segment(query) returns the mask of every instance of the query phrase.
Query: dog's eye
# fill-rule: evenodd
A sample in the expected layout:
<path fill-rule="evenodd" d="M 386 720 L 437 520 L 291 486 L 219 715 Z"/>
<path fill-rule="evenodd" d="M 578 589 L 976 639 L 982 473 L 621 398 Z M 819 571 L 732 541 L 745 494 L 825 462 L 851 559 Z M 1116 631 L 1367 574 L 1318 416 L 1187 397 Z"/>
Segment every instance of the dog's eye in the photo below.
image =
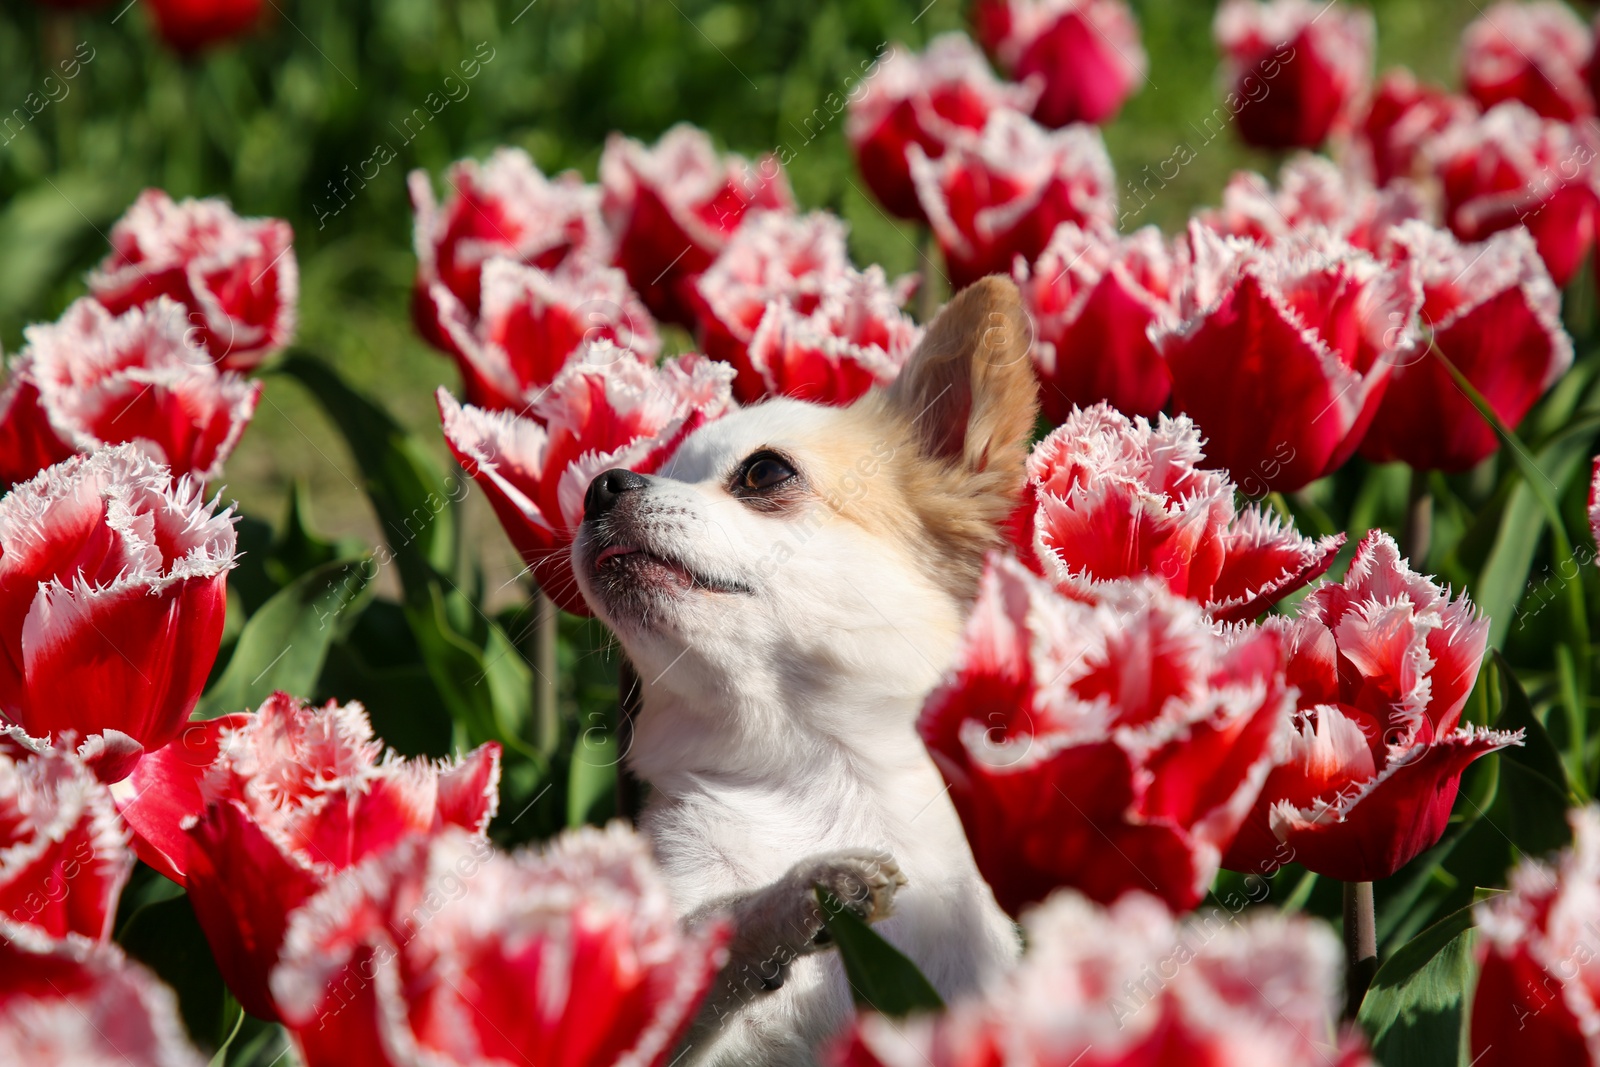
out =
<path fill-rule="evenodd" d="M 781 457 L 771 452 L 762 452 L 751 456 L 745 463 L 741 474 L 738 479 L 739 488 L 747 490 L 765 490 L 773 488 L 795 477 L 796 471 Z"/>

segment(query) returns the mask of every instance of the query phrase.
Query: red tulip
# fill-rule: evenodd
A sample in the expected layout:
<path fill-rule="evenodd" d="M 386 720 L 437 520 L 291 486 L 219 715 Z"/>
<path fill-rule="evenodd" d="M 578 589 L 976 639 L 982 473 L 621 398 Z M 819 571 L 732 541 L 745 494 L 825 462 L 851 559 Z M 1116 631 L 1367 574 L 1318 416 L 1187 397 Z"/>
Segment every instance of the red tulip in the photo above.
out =
<path fill-rule="evenodd" d="M 1501 1 L 1482 13 L 1463 33 L 1461 53 L 1462 86 L 1485 109 L 1507 100 L 1518 100 L 1545 117 L 1569 122 L 1595 113 L 1595 102 L 1586 75 L 1595 40 L 1589 29 L 1566 4 L 1549 0 L 1528 3 Z"/>
<path fill-rule="evenodd" d="M 735 367 L 734 394 L 741 403 L 752 403 L 765 394 L 765 386 L 747 358 L 748 345 L 769 305 L 782 298 L 802 316 L 815 311 L 827 283 L 851 272 L 842 220 L 819 210 L 800 217 L 777 212 L 757 212 L 741 225 L 709 268 L 694 281 L 693 298 L 697 338 L 704 354 Z"/>
<path fill-rule="evenodd" d="M 1360 131 L 1360 150 L 1364 152 L 1373 178 L 1380 186 L 1400 177 L 1421 178 L 1426 170 L 1422 165 L 1424 150 L 1431 141 L 1445 130 L 1460 123 L 1470 123 L 1479 112 L 1471 99 L 1436 87 L 1419 83 L 1411 72 L 1403 67 L 1387 71 L 1380 80 Z"/>
<path fill-rule="evenodd" d="M 256 711 L 193 724 L 182 741 L 142 761 L 118 792 L 123 816 L 132 829 L 140 858 L 185 886 L 226 982 L 247 1010 L 261 1018 L 277 1018 L 267 984 L 290 912 L 337 873 L 414 835 L 454 826 L 482 835 L 496 808 L 500 749 L 492 741 L 454 762 L 403 761 L 376 740 L 361 704 L 315 706 L 276 692 Z"/>
<path fill-rule="evenodd" d="M 892 383 L 921 337 L 922 329 L 898 309 L 903 298 L 887 284 L 880 266 L 830 279 L 813 311 L 804 315 L 783 298 L 769 305 L 748 347 L 748 363 L 763 382 L 763 395 L 787 396 L 821 404 L 846 406 L 874 386 Z"/>
<path fill-rule="evenodd" d="M 1134 891 L 1106 909 L 1063 891 L 1023 919 L 1029 951 L 1019 966 L 982 994 L 953 1004 L 944 1014 L 893 1021 L 874 1014 L 862 1014 L 835 1044 L 832 1067 L 1021 1067 L 1179 1067 L 1371 1067 L 1359 1030 L 1336 1030 L 1341 950 L 1326 924 L 1261 910 L 1239 915 L 1246 902 L 1238 893 L 1202 918 L 1177 921 L 1152 897 Z"/>
<path fill-rule="evenodd" d="M 116 945 L 98 944 L 74 935 L 57 941 L 32 928 L 0 921 L 0 1062 L 35 1067 L 202 1067 L 206 1062 L 185 1038 L 175 995 L 140 964 L 128 960 Z"/>
<path fill-rule="evenodd" d="M 5 387 L 0 393 L 0 482 L 9 487 L 32 477 L 42 470 L 72 456 L 75 450 L 57 434 L 40 404 L 39 391 L 27 369 L 18 362 L 12 364 Z"/>
<path fill-rule="evenodd" d="M 500 147 L 483 164 L 471 159 L 454 162 L 444 177 L 450 191 L 443 204 L 437 203 L 428 173 L 415 169 L 407 178 L 414 212 L 414 242 L 418 265 L 413 302 L 414 319 L 422 337 L 441 349 L 451 351 L 435 296 L 435 286 L 442 286 L 464 310 L 470 323 L 480 309 L 480 272 L 490 259 L 501 257 L 551 272 L 572 256 L 605 263 L 613 251 L 600 214 L 600 191 L 572 171 L 548 179 L 521 148 Z"/>
<path fill-rule="evenodd" d="M 995 556 L 986 569 L 954 673 L 928 698 L 917 727 L 947 782 L 980 868 L 1001 906 L 1013 913 L 1066 885 L 1106 902 L 1129 890 L 1152 891 L 1177 910 L 1195 906 L 1210 885 L 1222 855 L 1253 802 L 1283 740 L 1291 707 L 1275 636 L 1250 630 L 1226 635 L 1195 604 L 1176 597 L 1154 579 L 1102 583 L 1084 601 L 1064 598 L 1009 558 Z"/>
<path fill-rule="evenodd" d="M 193 53 L 250 31 L 259 24 L 263 9 L 261 0 L 149 0 L 157 31 L 170 47 L 182 53 Z"/>
<path fill-rule="evenodd" d="M 536 1063 L 543 1067 L 664 1066 L 724 959 L 729 928 L 716 919 L 685 931 L 644 841 L 619 823 L 603 831 L 587 828 L 567 833 L 538 853 L 496 854 L 486 842 L 455 833 L 415 839 L 340 875 L 293 915 L 272 984 L 307 1067 L 340 1067 L 355 1062 L 387 1067 Z"/>
<path fill-rule="evenodd" d="M 35 927 L 54 938 L 74 934 L 102 942 L 110 937 L 120 894 L 134 864 L 125 826 L 118 817 L 109 790 L 70 748 L 36 742 L 12 728 L 0 732 L 0 919 Z"/>
<path fill-rule="evenodd" d="M 1073 408 L 1104 401 L 1127 413 L 1153 415 L 1163 407 L 1172 388 L 1164 360 L 1147 334 L 1152 324 L 1173 319 L 1172 295 L 1180 278 L 1181 265 L 1155 226 L 1123 237 L 1062 222 L 1034 264 L 1018 260 L 1013 273 L 1035 330 L 1033 356 L 1041 387 L 1041 409 L 1050 422 L 1065 422 Z"/>
<path fill-rule="evenodd" d="M 14 488 L 0 503 L 0 655 L 0 712 L 33 737 L 116 733 L 119 744 L 135 743 L 152 752 L 176 736 L 196 704 L 219 648 L 226 606 L 226 576 L 234 563 L 236 543 L 231 511 L 219 514 L 187 477 L 174 482 L 166 469 L 126 444 L 62 462 Z"/>
<path fill-rule="evenodd" d="M 930 160 L 940 157 L 951 142 L 980 132 L 995 111 L 1006 110 L 1030 111 L 1038 97 L 1038 84 L 1021 85 L 997 81 L 980 51 L 962 33 L 948 33 L 935 38 L 921 55 L 896 45 L 880 58 L 862 81 L 863 92 L 850 100 L 845 132 L 867 185 L 890 214 L 909 219 L 925 218 L 908 162 L 908 147 L 915 143 Z"/>
<path fill-rule="evenodd" d="M 1143 417 L 1131 419 L 1103 404 L 1073 412 L 1065 423 L 1036 446 L 1028 462 L 1029 499 L 1037 504 L 1025 522 L 1019 549 L 1022 558 L 1070 597 L 1091 597 L 1102 582 L 1148 575 L 1161 579 L 1172 593 L 1203 605 L 1213 618 L 1229 621 L 1249 620 L 1325 571 L 1344 541 L 1343 534 L 1310 541 L 1283 524 L 1276 514 L 1253 506 L 1239 512 L 1235 504 L 1235 487 L 1222 472 L 1201 469 L 1202 440 L 1188 418 L 1161 416 L 1154 427 Z"/>
<path fill-rule="evenodd" d="M 1240 134 L 1247 143 L 1264 148 L 1318 148 L 1332 133 L 1350 128 L 1370 81 L 1374 43 L 1374 23 L 1369 11 L 1310 0 L 1225 0 L 1214 19 L 1213 33 L 1224 57 L 1230 87 L 1227 108 L 1236 115 Z"/>
<path fill-rule="evenodd" d="M 493 412 L 462 405 L 442 388 L 436 393 L 446 441 L 463 469 L 483 488 L 500 522 L 546 594 L 566 611 L 589 615 L 571 572 L 568 551 L 582 517 L 584 496 L 593 477 L 610 468 L 623 467 L 642 473 L 654 473 L 692 430 L 728 411 L 733 369 L 695 354 L 671 359 L 657 370 L 605 342 L 594 342 L 531 405 L 529 418 L 510 411 Z"/>
<path fill-rule="evenodd" d="M 56 324 L 31 326 L 23 332 L 28 344 L 11 369 L 13 399 L 0 419 L 9 424 L 0 434 L 15 441 L 44 443 L 44 448 L 25 447 L 11 457 L 10 483 L 22 481 L 74 451 L 92 451 L 112 444 L 133 443 L 157 462 L 201 482 L 216 477 L 253 415 L 262 387 L 233 372 L 219 371 L 189 330 L 185 308 L 165 296 L 116 316 L 91 299 L 77 300 Z"/>
<path fill-rule="evenodd" d="M 1031 114 L 1045 126 L 1059 127 L 1076 122 L 1101 123 L 1110 120 L 1146 77 L 1148 60 L 1140 41 L 1138 24 L 1124 0 L 980 0 L 972 14 L 986 45 L 1010 74 L 1021 82 L 1036 78 L 1043 89 Z"/>
<path fill-rule="evenodd" d="M 1561 288 L 1572 279 L 1593 243 L 1596 223 L 1595 161 L 1600 152 L 1600 138 L 1589 123 L 1570 125 L 1543 119 L 1520 103 L 1508 102 L 1494 107 L 1472 123 L 1453 126 L 1432 142 L 1430 157 L 1443 189 L 1446 222 L 1462 241 L 1480 241 L 1501 230 L 1524 224 L 1531 232 L 1554 283 Z"/>
<path fill-rule="evenodd" d="M 1432 343 L 1420 347 L 1414 359 L 1397 364 L 1376 416 L 1361 446 L 1362 455 L 1379 462 L 1400 460 L 1417 469 L 1468 470 L 1492 454 L 1500 446 L 1497 433 L 1458 386 L 1442 361 L 1447 358 L 1482 395 L 1504 423 L 1513 428 L 1574 361 L 1572 343 L 1560 321 L 1560 299 L 1526 230 L 1520 228 L 1499 232 L 1480 245 L 1461 245 L 1447 232 L 1417 222 L 1400 228 L 1393 236 L 1394 254 L 1415 263 L 1424 293 L 1422 317 Z"/>
<path fill-rule="evenodd" d="M 1223 861 L 1230 869 L 1251 870 L 1287 845 L 1295 861 L 1325 876 L 1352 882 L 1384 879 L 1438 841 L 1444 831 L 1464 768 L 1482 755 L 1521 741 L 1521 735 L 1458 726 L 1463 705 L 1473 687 L 1486 644 L 1488 624 L 1464 597 L 1452 600 L 1448 591 L 1410 570 L 1391 537 L 1374 530 L 1359 545 L 1343 583 L 1324 585 L 1306 597 L 1297 619 L 1272 619 L 1263 625 L 1283 638 L 1289 682 L 1300 690 L 1289 758 L 1269 776 L 1249 819 Z"/>
<path fill-rule="evenodd" d="M 653 321 L 620 271 L 571 257 L 551 272 L 497 257 L 482 267 L 480 312 L 475 315 L 439 282 L 432 289 L 433 302 L 461 372 L 465 392 L 470 402 L 487 409 L 519 408 L 550 383 L 587 341 L 606 340 L 652 363 L 660 348 Z"/>
<path fill-rule="evenodd" d="M 954 289 L 960 289 L 989 273 L 1010 273 L 1017 255 L 1031 262 L 1044 250 L 1060 222 L 1073 222 L 1084 228 L 1112 228 L 1116 218 L 1114 176 L 1099 130 L 1080 124 L 1057 131 L 1047 130 L 1020 113 L 1003 110 L 994 112 L 981 134 L 952 142 L 942 156 L 932 160 L 915 143 L 907 149 L 919 198 L 941 247 Z"/>
<path fill-rule="evenodd" d="M 1180 326 L 1157 337 L 1173 378 L 1173 406 L 1191 417 L 1208 440 L 1207 455 L 1242 485 L 1289 492 L 1336 470 L 1355 450 L 1376 411 L 1393 365 L 1412 357 L 1420 292 L 1410 265 L 1388 265 L 1325 231 L 1282 239 L 1270 247 L 1222 237 L 1192 222 L 1187 236 L 1193 259 L 1191 275 L 1178 297 Z"/>
<path fill-rule="evenodd" d="M 112 251 L 89 278 L 90 293 L 116 315 L 165 294 L 188 307 L 195 338 L 224 369 L 247 371 L 287 344 L 294 333 L 298 292 L 298 273 L 289 224 L 282 219 L 240 219 L 222 199 L 172 201 L 161 189 L 147 189 L 111 230 Z"/>
<path fill-rule="evenodd" d="M 1596 906 L 1596 887 L 1600 885 L 1600 810 L 1592 805 L 1568 812 L 1574 835 L 1573 844 L 1552 863 L 1525 859 L 1513 873 L 1508 893 L 1494 894 L 1475 908 L 1480 969 L 1471 1011 L 1471 1062 L 1480 1067 L 1521 1067 L 1529 1063 L 1585 1065 L 1600 1064 L 1600 998 L 1597 993 L 1594 933 L 1600 913 Z"/>
<path fill-rule="evenodd" d="M 718 156 L 705 132 L 685 123 L 669 128 L 653 148 L 615 133 L 609 138 L 599 161 L 605 219 L 618 240 L 614 259 L 651 311 L 663 321 L 693 325 L 693 280 L 711 264 L 750 210 L 793 210 L 794 201 L 785 175 L 775 155 L 764 156 L 755 164 L 737 155 Z"/>
<path fill-rule="evenodd" d="M 1224 191 L 1221 209 L 1200 214 L 1205 226 L 1225 235 L 1246 237 L 1265 245 L 1322 229 L 1372 254 L 1385 255 L 1388 234 L 1395 226 L 1413 219 L 1433 219 L 1433 208 L 1417 183 L 1398 178 L 1382 189 L 1373 188 L 1364 178 L 1343 169 L 1322 155 L 1298 154 L 1282 166 L 1276 191 L 1262 175 L 1254 172 L 1235 172 Z"/>

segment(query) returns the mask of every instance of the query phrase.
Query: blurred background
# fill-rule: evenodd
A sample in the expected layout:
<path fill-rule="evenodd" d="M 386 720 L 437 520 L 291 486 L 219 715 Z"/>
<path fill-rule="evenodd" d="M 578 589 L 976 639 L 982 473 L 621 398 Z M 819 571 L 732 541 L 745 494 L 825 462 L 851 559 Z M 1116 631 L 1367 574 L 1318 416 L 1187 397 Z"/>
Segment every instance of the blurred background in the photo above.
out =
<path fill-rule="evenodd" d="M 458 386 L 455 366 L 417 338 L 408 311 L 415 266 L 406 175 L 417 167 L 437 176 L 452 161 L 506 144 L 524 147 L 547 174 L 573 168 L 592 181 L 606 136 L 614 130 L 650 141 L 678 120 L 702 126 L 724 147 L 753 156 L 787 147 L 787 172 L 801 206 L 828 208 L 848 221 L 856 263 L 881 263 L 892 276 L 918 267 L 917 228 L 888 219 L 872 201 L 851 162 L 837 101 L 886 43 L 903 42 L 919 50 L 937 34 L 967 27 L 963 0 L 703 2 L 699 0 L 270 0 L 256 30 L 184 58 L 162 43 L 145 2 L 114 0 L 85 11 L 5 0 L 0 29 L 0 345 L 14 354 L 29 322 L 53 320 L 84 288 L 83 275 L 103 257 L 110 225 L 145 186 L 163 186 L 173 197 L 226 196 L 242 216 L 279 216 L 292 222 L 302 278 L 298 348 L 331 364 L 445 457 L 432 395 L 436 385 Z M 1188 0 L 1133 2 L 1150 62 L 1148 80 L 1103 132 L 1122 185 L 1189 143 L 1197 154 L 1136 219 L 1174 232 L 1197 205 L 1216 203 L 1229 173 L 1243 166 L 1275 174 L 1278 160 L 1225 135 L 1204 144 L 1197 127 L 1220 99 L 1210 3 Z M 278 524 L 292 483 L 303 484 L 313 527 L 375 543 L 379 532 L 344 444 L 303 390 L 287 377 L 267 375 L 264 400 L 228 467 L 225 494 L 250 516 Z M 1454 84 L 1458 34 L 1479 12 L 1470 0 L 1369 0 L 1377 22 L 1377 70 L 1404 63 L 1426 80 Z M 477 493 L 464 508 L 467 551 L 482 566 L 490 603 L 522 598 L 511 580 L 522 566 Z M 78 76 L 64 80 L 61 63 L 77 57 Z M 476 78 L 462 78 L 462 61 L 478 64 Z M 668 348 L 690 346 L 683 334 L 668 337 Z"/>

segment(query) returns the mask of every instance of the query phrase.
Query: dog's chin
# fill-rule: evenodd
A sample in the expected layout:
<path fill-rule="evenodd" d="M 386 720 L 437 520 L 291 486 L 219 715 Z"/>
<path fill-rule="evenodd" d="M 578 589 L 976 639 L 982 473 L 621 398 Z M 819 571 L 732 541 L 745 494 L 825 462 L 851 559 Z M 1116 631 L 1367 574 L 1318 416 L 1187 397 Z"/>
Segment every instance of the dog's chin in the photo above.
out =
<path fill-rule="evenodd" d="M 700 572 L 673 558 L 634 543 L 622 542 L 606 545 L 593 545 L 579 564 L 584 568 L 585 586 L 608 623 L 654 628 L 667 622 L 673 608 L 684 606 L 702 598 L 747 595 L 752 591 L 743 584 Z"/>

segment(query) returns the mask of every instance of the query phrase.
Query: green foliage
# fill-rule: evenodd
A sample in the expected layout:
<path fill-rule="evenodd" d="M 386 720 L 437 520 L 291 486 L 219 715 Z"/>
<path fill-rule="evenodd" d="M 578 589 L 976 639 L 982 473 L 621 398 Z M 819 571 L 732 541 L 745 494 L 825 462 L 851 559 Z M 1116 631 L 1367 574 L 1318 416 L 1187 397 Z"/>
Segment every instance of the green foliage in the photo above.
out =
<path fill-rule="evenodd" d="M 893 1017 L 905 1016 L 915 1012 L 938 1011 L 944 1007 L 942 999 L 912 962 L 884 939 L 831 893 L 819 886 L 815 891 L 826 918 L 826 930 L 840 952 L 856 1005 Z"/>
<path fill-rule="evenodd" d="M 1380 1063 L 1420 1067 L 1454 1067 L 1463 1062 L 1465 1019 L 1472 987 L 1471 945 L 1472 919 L 1470 909 L 1462 909 L 1427 929 L 1389 958 L 1377 972 L 1361 1006 L 1358 1020 L 1367 1033 Z"/>
<path fill-rule="evenodd" d="M 274 689 L 296 694 L 314 692 L 332 643 L 339 634 L 339 623 L 369 590 L 365 572 L 372 557 L 327 561 L 293 580 L 264 604 L 246 622 L 224 670 L 208 688 L 195 712 L 199 719 L 256 708 Z"/>

